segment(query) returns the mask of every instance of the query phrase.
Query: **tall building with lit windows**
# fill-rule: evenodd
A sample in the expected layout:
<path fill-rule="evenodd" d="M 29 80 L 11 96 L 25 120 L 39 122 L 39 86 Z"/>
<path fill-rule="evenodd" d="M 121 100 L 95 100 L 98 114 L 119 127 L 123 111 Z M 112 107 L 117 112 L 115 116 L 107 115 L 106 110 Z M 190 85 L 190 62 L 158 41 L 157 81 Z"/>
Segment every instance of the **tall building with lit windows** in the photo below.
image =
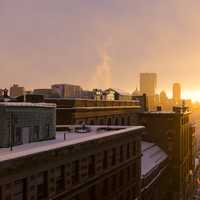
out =
<path fill-rule="evenodd" d="M 173 86 L 173 100 L 175 105 L 180 105 L 181 103 L 181 85 L 178 83 L 174 83 Z"/>

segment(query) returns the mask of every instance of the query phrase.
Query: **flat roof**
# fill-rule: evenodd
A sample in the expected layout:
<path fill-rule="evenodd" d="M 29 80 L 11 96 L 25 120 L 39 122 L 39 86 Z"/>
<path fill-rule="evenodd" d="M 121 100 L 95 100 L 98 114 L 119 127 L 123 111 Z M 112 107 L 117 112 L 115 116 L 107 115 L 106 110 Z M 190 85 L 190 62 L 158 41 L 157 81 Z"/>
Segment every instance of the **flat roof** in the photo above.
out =
<path fill-rule="evenodd" d="M 0 107 L 47 107 L 51 108 L 52 107 L 56 107 L 56 104 L 50 103 L 37 103 L 21 102 L 0 102 Z"/>
<path fill-rule="evenodd" d="M 57 132 L 56 135 L 56 139 L 46 141 L 42 141 L 38 142 L 25 144 L 18 146 L 13 147 L 13 151 L 10 151 L 10 148 L 0 148 L 0 163 L 6 161 L 19 158 L 28 156 L 39 153 L 46 152 L 51 150 L 55 150 L 61 148 L 90 141 L 102 138 L 105 138 L 113 135 L 117 135 L 121 134 L 126 133 L 129 131 L 134 131 L 139 130 L 145 128 L 142 126 L 134 126 L 130 127 L 124 126 L 86 126 L 91 129 L 90 132 L 84 133 L 79 132 L 79 133 L 74 131 L 76 127 L 81 127 L 79 126 L 71 126 L 72 130 L 71 132 Z M 64 140 L 64 133 L 66 133 L 66 140 Z"/>

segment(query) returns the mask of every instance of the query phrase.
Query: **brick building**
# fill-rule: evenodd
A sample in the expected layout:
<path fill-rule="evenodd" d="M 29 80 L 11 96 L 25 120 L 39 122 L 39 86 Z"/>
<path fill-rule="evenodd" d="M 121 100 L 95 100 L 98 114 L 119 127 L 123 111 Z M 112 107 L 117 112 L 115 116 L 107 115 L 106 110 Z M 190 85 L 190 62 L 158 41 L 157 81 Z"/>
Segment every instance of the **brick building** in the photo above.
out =
<path fill-rule="evenodd" d="M 37 142 L 18 146 L 11 152 L 7 149 L 0 149 L 0 200 L 6 200 L 10 199 L 15 200 L 39 199 L 72 200 L 105 200 L 128 199 L 140 199 L 141 175 L 141 135 L 144 130 L 143 127 L 82 127 L 72 126 L 67 129 L 66 135 L 62 132 L 58 133 L 55 140 Z"/>
<path fill-rule="evenodd" d="M 191 113 L 187 108 L 183 107 L 174 107 L 173 111 L 169 112 L 158 111 L 152 112 L 145 112 L 139 114 L 139 124 L 146 126 L 147 133 L 143 139 L 150 142 L 154 142 L 158 145 L 168 154 L 169 158 L 169 171 L 170 175 L 168 180 L 170 181 L 170 188 L 169 189 L 170 193 L 169 198 L 176 200 L 180 199 L 184 200 L 188 200 L 190 197 L 192 192 L 190 187 L 193 183 L 192 180 L 192 176 L 191 172 L 194 170 L 191 164 L 191 159 L 195 159 L 191 156 L 190 139 L 191 131 L 189 117 Z"/>
<path fill-rule="evenodd" d="M 45 102 L 50 103 L 55 103 L 57 106 L 57 125 L 80 124 L 84 123 L 92 125 L 133 125 L 137 124 L 137 113 L 144 110 L 144 109 L 137 100 L 127 101 L 114 101 L 94 100 L 72 99 L 60 99 L 45 99 Z"/>

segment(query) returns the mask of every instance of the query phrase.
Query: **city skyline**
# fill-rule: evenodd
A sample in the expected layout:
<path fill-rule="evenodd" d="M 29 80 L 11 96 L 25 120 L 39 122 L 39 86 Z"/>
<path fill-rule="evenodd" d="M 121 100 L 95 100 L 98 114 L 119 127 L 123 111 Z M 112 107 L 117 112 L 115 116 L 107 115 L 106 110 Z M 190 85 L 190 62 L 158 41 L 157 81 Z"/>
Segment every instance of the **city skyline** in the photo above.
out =
<path fill-rule="evenodd" d="M 0 81 L 0 85 L 7 87 L 15 82 L 28 88 L 43 88 L 56 82 L 69 82 L 82 85 L 85 88 L 94 88 L 100 85 L 107 88 L 112 87 L 121 88 L 128 91 L 132 91 L 138 84 L 138 74 L 141 72 L 157 72 L 159 76 L 159 90 L 165 89 L 169 95 L 169 89 L 174 82 L 181 82 L 183 90 L 183 95 L 197 99 L 196 92 L 199 92 L 199 88 L 200 82 L 198 76 L 199 73 L 198 48 L 200 42 L 199 37 L 199 13 L 200 3 L 196 1 L 191 2 L 185 1 L 169 1 L 165 2 L 156 0 L 152 3 L 144 1 L 132 1 L 128 0 L 124 1 L 84 1 L 68 2 L 61 0 L 56 2 L 51 0 L 41 2 L 30 0 L 26 1 L 22 0 L 15 2 L 1 0 L 0 5 L 1 21 L 0 34 L 0 64 L 3 75 Z M 184 15 L 186 10 L 189 15 Z M 11 81 L 8 81 L 8 76 Z"/>

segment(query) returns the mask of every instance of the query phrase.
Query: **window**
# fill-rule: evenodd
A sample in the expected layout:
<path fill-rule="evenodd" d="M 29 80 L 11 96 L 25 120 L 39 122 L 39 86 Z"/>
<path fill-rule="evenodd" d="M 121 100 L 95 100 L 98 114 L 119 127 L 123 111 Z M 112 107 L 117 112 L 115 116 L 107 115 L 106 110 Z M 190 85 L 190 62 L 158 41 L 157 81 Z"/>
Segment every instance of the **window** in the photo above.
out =
<path fill-rule="evenodd" d="M 119 121 L 117 117 L 115 120 L 115 125 L 119 125 Z"/>
<path fill-rule="evenodd" d="M 48 191 L 48 185 L 47 176 L 47 172 L 42 172 L 38 174 L 37 187 L 37 199 L 42 199 L 47 197 Z"/>
<path fill-rule="evenodd" d="M 49 137 L 50 135 L 50 125 L 48 124 L 46 124 L 46 137 Z"/>
<path fill-rule="evenodd" d="M 120 162 L 123 162 L 124 157 L 123 156 L 123 145 L 121 145 L 120 148 Z"/>
<path fill-rule="evenodd" d="M 112 165 L 115 165 L 116 163 L 116 149 L 114 147 L 112 150 Z"/>
<path fill-rule="evenodd" d="M 79 160 L 75 160 L 77 161 L 73 161 L 72 164 L 72 184 L 76 184 L 79 182 L 79 178 L 80 174 L 79 176 L 80 170 L 80 165 Z"/>
<path fill-rule="evenodd" d="M 133 156 L 136 156 L 137 146 L 136 145 L 136 141 L 133 141 L 132 145 L 133 151 Z"/>
<path fill-rule="evenodd" d="M 127 159 L 131 158 L 130 157 L 130 146 L 128 142 L 127 147 Z"/>
<path fill-rule="evenodd" d="M 35 141 L 39 140 L 39 126 L 34 126 L 33 131 L 33 140 Z"/>
<path fill-rule="evenodd" d="M 112 176 L 112 191 L 115 191 L 117 186 L 117 178 L 116 174 Z"/>
<path fill-rule="evenodd" d="M 107 169 L 108 165 L 108 152 L 106 151 L 104 151 L 103 160 L 103 168 L 104 170 Z"/>
<path fill-rule="evenodd" d="M 88 191 L 89 196 L 89 200 L 96 200 L 96 188 L 97 187 L 93 186 L 89 188 Z"/>
<path fill-rule="evenodd" d="M 15 145 L 19 145 L 22 144 L 22 129 L 19 127 L 16 128 L 15 139 Z"/>
<path fill-rule="evenodd" d="M 121 122 L 122 127 L 125 123 L 125 120 L 122 116 L 121 121 Z"/>
<path fill-rule="evenodd" d="M 120 179 L 119 183 L 120 185 L 118 186 L 123 186 L 124 182 L 124 171 L 122 169 L 120 172 L 120 178 L 118 179 Z"/>
<path fill-rule="evenodd" d="M 96 156 L 93 155 L 89 156 L 88 163 L 88 175 L 91 176 L 95 175 L 95 157 Z"/>
<path fill-rule="evenodd" d="M 131 181 L 130 180 L 130 167 L 129 165 L 126 169 L 127 173 L 126 171 L 127 177 L 127 182 Z"/>
<path fill-rule="evenodd" d="M 111 125 L 111 118 L 109 118 L 107 122 L 107 125 Z"/>
<path fill-rule="evenodd" d="M 56 192 L 57 194 L 64 191 L 65 189 L 65 167 L 63 166 L 59 166 L 61 167 L 57 167 L 56 170 Z"/>
<path fill-rule="evenodd" d="M 13 189 L 14 191 L 13 196 L 13 200 L 20 200 L 18 199 L 22 200 L 26 200 L 27 198 L 27 192 L 26 183 L 26 179 L 20 179 L 22 180 L 18 180 L 14 182 L 14 186 Z"/>
<path fill-rule="evenodd" d="M 102 190 L 103 196 L 107 196 L 108 194 L 108 179 L 105 179 L 103 182 L 103 192 Z"/>

